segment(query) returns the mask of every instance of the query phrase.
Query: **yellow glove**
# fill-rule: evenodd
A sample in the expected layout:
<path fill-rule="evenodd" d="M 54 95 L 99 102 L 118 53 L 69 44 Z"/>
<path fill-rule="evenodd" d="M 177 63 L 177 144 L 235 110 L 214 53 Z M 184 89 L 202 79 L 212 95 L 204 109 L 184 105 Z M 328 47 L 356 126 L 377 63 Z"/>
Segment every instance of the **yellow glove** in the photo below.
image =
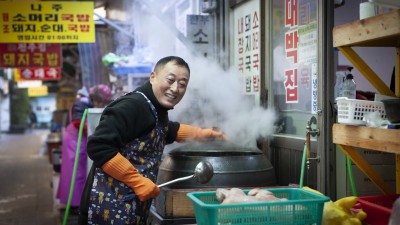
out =
<path fill-rule="evenodd" d="M 160 191 L 159 187 L 153 182 L 149 179 L 141 175 L 137 170 L 125 157 L 119 153 L 101 167 L 105 172 L 114 178 L 124 183 L 132 189 L 141 201 L 145 201 L 149 199 L 153 198 L 159 195 Z"/>
<path fill-rule="evenodd" d="M 362 209 L 358 209 L 357 212 L 352 212 L 351 209 L 354 206 L 358 199 L 356 196 L 348 196 L 350 197 L 345 197 L 338 200 L 334 202 L 331 201 L 324 204 L 323 214 L 322 221 L 322 225 L 362 225 L 362 221 L 368 216 Z"/>
<path fill-rule="evenodd" d="M 350 209 L 355 205 L 358 199 L 358 197 L 354 196 L 347 196 L 349 197 L 344 197 L 335 201 L 334 203 L 338 206 L 343 208 L 343 210 L 347 213 L 351 213 Z"/>
<path fill-rule="evenodd" d="M 200 141 L 215 140 L 227 140 L 227 138 L 224 134 L 223 132 L 214 130 L 212 129 L 204 129 L 184 124 L 180 124 L 180 126 L 178 130 L 176 141 L 178 142 L 182 142 L 188 140 L 188 139 L 192 139 Z"/>

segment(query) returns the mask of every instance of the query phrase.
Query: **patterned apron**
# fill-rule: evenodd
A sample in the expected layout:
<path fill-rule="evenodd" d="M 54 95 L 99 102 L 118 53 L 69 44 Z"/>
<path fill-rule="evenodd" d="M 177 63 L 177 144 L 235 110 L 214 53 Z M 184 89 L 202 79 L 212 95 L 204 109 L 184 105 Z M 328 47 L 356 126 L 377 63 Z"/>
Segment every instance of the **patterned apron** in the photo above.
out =
<path fill-rule="evenodd" d="M 88 220 L 88 224 L 100 225 L 101 224 L 119 224 L 144 225 L 146 224 L 151 204 L 151 199 L 144 202 L 141 202 L 130 187 L 106 174 L 101 168 L 96 168 L 89 201 Z M 156 120 L 156 126 L 150 133 L 142 137 L 135 139 L 129 143 L 121 150 L 121 154 L 130 161 L 140 174 L 150 179 L 155 183 L 163 151 L 166 141 L 166 134 L 168 127 L 163 127 L 159 122 L 156 110 L 154 106 L 146 96 L 140 92 L 136 92 L 143 95 L 146 99 Z"/>

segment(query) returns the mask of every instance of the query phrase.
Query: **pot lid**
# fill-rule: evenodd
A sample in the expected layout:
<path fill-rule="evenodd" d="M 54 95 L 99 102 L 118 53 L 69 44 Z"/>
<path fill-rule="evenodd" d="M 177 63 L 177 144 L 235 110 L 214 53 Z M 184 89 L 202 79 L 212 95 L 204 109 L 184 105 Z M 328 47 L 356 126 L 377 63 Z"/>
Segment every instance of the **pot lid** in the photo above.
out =
<path fill-rule="evenodd" d="M 225 155 L 230 155 L 228 156 L 237 155 L 257 155 L 262 154 L 261 150 L 256 148 L 252 148 L 244 147 L 228 141 L 212 141 L 208 142 L 193 142 L 176 148 L 170 151 L 169 155 L 173 156 L 186 155 L 198 156 L 202 156 L 209 155 L 207 156 L 218 155 L 218 156 Z"/>

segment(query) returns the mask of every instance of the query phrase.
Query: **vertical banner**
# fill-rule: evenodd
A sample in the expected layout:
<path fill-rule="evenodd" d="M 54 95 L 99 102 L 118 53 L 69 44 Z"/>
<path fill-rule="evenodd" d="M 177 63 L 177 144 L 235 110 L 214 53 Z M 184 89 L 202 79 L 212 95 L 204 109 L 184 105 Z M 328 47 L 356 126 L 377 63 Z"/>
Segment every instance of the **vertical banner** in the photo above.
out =
<path fill-rule="evenodd" d="M 186 30 L 187 34 L 187 37 L 192 43 L 195 48 L 195 50 L 205 57 L 208 58 L 214 58 L 215 33 L 214 24 L 214 20 L 213 16 L 209 15 L 187 15 L 187 26 Z"/>
<path fill-rule="evenodd" d="M 66 1 L 26 2 L 6 2 L 0 1 L 0 43 L 72 43 L 95 42 L 95 27 L 93 17 L 94 6 L 92 1 Z"/>
<path fill-rule="evenodd" d="M 285 54 L 286 60 L 290 61 L 291 67 L 285 69 L 285 79 L 284 84 L 286 92 L 286 103 L 299 103 L 298 76 L 298 43 L 299 39 L 298 34 L 298 0 L 286 0 L 285 9 L 285 27 L 288 28 L 285 34 Z"/>
<path fill-rule="evenodd" d="M 234 20 L 234 63 L 238 73 L 241 78 L 243 86 L 243 92 L 246 94 L 250 94 L 255 96 L 255 102 L 259 105 L 260 93 L 260 41 L 260 13 L 259 8 L 260 2 L 256 0 L 247 1 L 233 10 Z"/>
<path fill-rule="evenodd" d="M 279 88 L 277 88 L 278 103 L 281 110 L 295 110 L 317 114 L 318 84 L 318 40 L 317 1 L 311 0 L 286 0 L 282 2 L 275 0 L 282 6 L 275 11 L 276 17 L 274 18 L 275 24 L 272 43 L 274 58 L 274 66 L 273 71 L 274 81 Z"/>

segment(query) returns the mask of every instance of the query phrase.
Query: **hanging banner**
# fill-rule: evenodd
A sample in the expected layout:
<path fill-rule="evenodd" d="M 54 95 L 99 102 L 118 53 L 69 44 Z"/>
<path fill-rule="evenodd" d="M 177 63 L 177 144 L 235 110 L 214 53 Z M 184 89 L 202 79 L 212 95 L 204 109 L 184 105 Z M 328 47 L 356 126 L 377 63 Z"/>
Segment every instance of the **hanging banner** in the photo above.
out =
<path fill-rule="evenodd" d="M 215 40 L 214 17 L 207 15 L 187 15 L 187 37 L 193 44 L 197 52 L 200 52 L 201 55 L 207 58 L 213 58 L 215 54 L 214 55 L 215 44 Z"/>
<path fill-rule="evenodd" d="M 0 44 L 0 68 L 23 68 L 30 67 L 28 68 L 45 67 L 62 67 L 62 63 L 61 44 L 30 43 L 13 43 L 11 44 Z"/>
<path fill-rule="evenodd" d="M 61 76 L 61 69 L 59 68 L 25 68 L 23 69 L 15 69 L 15 80 L 60 80 Z"/>
<path fill-rule="evenodd" d="M 95 27 L 93 17 L 94 6 L 92 1 L 79 2 L 73 1 L 63 1 L 57 2 L 53 1 L 39 2 L 4 2 L 0 1 L 0 43 L 91 43 L 95 42 Z"/>

